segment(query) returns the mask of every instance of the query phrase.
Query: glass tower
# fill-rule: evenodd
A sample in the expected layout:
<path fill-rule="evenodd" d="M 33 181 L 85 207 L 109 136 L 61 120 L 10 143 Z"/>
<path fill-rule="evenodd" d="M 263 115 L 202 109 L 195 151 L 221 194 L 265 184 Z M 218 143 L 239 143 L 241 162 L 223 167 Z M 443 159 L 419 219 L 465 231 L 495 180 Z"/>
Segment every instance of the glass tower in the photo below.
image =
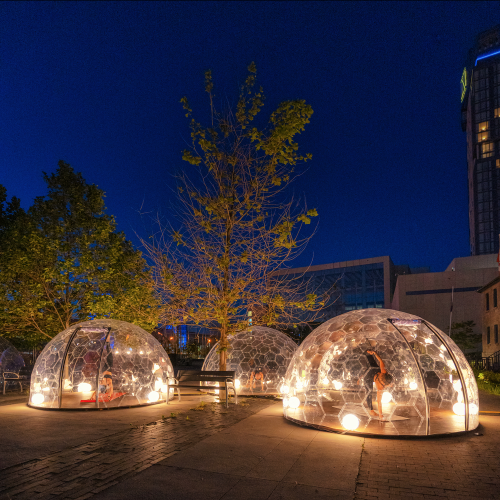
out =
<path fill-rule="evenodd" d="M 461 79 L 462 121 L 462 130 L 467 132 L 467 153 L 469 204 L 469 222 L 471 255 L 498 253 L 499 247 L 500 217 L 500 122 L 500 24 L 493 28 L 478 35 L 475 45 L 470 51 Z"/>

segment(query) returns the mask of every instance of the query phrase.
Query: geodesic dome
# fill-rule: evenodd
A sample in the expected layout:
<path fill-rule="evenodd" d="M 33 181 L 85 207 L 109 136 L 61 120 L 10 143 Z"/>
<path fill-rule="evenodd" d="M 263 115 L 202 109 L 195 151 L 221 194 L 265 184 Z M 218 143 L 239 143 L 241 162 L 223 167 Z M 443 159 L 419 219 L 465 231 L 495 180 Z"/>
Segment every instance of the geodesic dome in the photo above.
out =
<path fill-rule="evenodd" d="M 24 359 L 17 349 L 8 341 L 0 336 L 0 378 L 4 372 L 9 372 L 19 374 L 19 372 L 25 365 Z"/>
<path fill-rule="evenodd" d="M 477 387 L 473 373 L 462 352 L 448 336 L 431 324 L 416 316 L 398 311 L 379 309 L 364 309 L 343 314 L 322 324 L 307 337 L 296 352 L 288 368 L 283 389 L 284 417 L 297 423 L 325 430 L 382 435 L 425 435 L 454 433 L 475 429 L 478 425 L 479 404 Z M 374 378 L 380 379 L 380 361 L 366 351 L 376 351 L 393 381 L 379 390 Z"/>
<path fill-rule="evenodd" d="M 164 349 L 154 337 L 138 326 L 126 322 L 109 319 L 101 319 L 82 322 L 65 330 L 52 339 L 39 356 L 33 370 L 31 381 L 29 405 L 33 407 L 58 409 L 77 408 L 85 409 L 123 407 L 155 403 L 165 401 L 167 394 L 167 383 L 170 377 L 174 377 L 173 367 Z"/>
<path fill-rule="evenodd" d="M 269 393 L 277 393 L 279 387 L 282 383 L 289 363 L 295 351 L 297 346 L 288 336 L 277 330 L 261 326 L 253 326 L 228 338 L 230 346 L 228 349 L 227 370 L 236 372 L 236 389 L 239 394 Z M 201 370 L 210 371 L 219 371 L 219 356 L 218 349 L 219 343 L 216 343 L 206 358 Z"/>

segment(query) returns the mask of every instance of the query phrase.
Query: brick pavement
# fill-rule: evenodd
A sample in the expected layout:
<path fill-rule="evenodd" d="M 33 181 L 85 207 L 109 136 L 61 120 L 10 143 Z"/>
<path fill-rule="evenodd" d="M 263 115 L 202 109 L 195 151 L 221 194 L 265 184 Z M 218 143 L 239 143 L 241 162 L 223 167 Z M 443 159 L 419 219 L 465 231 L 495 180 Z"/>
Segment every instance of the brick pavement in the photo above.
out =
<path fill-rule="evenodd" d="M 210 403 L 179 412 L 173 417 L 168 413 L 165 418 L 146 425 L 136 426 L 124 431 L 53 454 L 0 470 L 0 499 L 31 499 L 67 498 L 78 500 L 89 498 L 127 478 L 180 451 L 189 447 L 209 436 L 229 427 L 275 402 L 269 399 L 240 399 L 238 405 L 231 404 L 227 410 L 223 404 Z"/>
<path fill-rule="evenodd" d="M 360 463 L 355 496 L 355 500 L 375 500 L 440 498 L 461 499 L 500 499 L 500 461 L 499 457 L 500 433 L 500 417 L 481 416 L 482 426 L 476 431 L 483 435 L 478 436 L 471 434 L 457 437 L 433 438 L 418 440 L 402 440 L 365 438 Z"/>

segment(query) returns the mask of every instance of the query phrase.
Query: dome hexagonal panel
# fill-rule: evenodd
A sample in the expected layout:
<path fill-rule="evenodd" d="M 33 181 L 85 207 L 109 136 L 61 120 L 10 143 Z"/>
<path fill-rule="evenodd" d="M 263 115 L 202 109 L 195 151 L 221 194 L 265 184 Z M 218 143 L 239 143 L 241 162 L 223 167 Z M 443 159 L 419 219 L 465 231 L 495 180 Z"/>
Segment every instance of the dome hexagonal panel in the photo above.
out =
<path fill-rule="evenodd" d="M 52 339 L 37 359 L 31 378 L 30 397 L 29 405 L 33 407 L 54 409 L 77 408 L 85 409 L 122 407 L 149 404 L 167 400 L 167 384 L 174 375 L 173 368 L 166 352 L 156 339 L 140 327 L 126 322 L 108 319 L 101 319 L 82 322 L 65 330 Z M 169 389 L 171 399 L 173 390 Z"/>
<path fill-rule="evenodd" d="M 261 326 L 254 326 L 230 337 L 227 362 L 227 370 L 236 372 L 238 394 L 267 394 L 278 393 L 283 382 L 289 362 L 298 347 L 288 336 L 277 330 Z M 216 343 L 206 358 L 201 370 L 212 371 L 219 371 L 219 362 L 218 343 Z"/>
<path fill-rule="evenodd" d="M 475 429 L 478 425 L 478 393 L 474 375 L 463 354 L 450 337 L 422 318 L 398 311 L 379 309 L 366 309 L 349 312 L 325 322 L 308 335 L 293 357 L 287 370 L 284 385 L 289 390 L 284 399 L 284 416 L 297 423 L 327 430 L 384 435 L 429 435 L 453 433 Z"/>
<path fill-rule="evenodd" d="M 8 341 L 0 336 L 0 379 L 4 372 L 8 372 L 12 373 L 19 374 L 19 372 L 25 365 L 24 359 L 17 349 Z"/>

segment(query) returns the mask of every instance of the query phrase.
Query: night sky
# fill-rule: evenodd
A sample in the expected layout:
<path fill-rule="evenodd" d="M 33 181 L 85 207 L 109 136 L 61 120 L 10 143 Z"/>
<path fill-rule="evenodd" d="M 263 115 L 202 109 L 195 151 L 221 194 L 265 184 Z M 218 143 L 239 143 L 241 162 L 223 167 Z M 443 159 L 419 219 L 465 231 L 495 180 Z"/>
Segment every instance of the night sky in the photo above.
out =
<path fill-rule="evenodd" d="M 309 207 L 316 207 L 320 215 L 316 234 L 296 265 L 317 264 L 387 255 L 397 264 L 428 267 L 441 272 L 454 257 L 469 255 L 466 150 L 466 137 L 460 127 L 460 79 L 467 53 L 478 33 L 500 22 L 499 2 L 374 3 L 258 2 L 1 2 L 0 7 L 0 182 L 28 208 L 35 196 L 47 193 L 41 171 L 54 172 L 61 158 L 106 192 L 106 205 L 128 237 L 137 244 L 135 233 L 146 236 L 150 216 L 157 212 L 168 213 L 175 172 L 184 166 L 180 156 L 191 136 L 179 99 L 187 94 L 196 115 L 206 111 L 207 101 L 203 86 L 203 71 L 212 69 L 219 102 L 235 102 L 249 62 L 256 61 L 259 79 L 267 97 L 263 113 L 271 113 L 282 100 L 305 99 L 314 109 L 312 120 L 298 140 L 303 152 L 314 154 L 307 171 L 293 189 L 296 197 L 305 196 Z"/>

